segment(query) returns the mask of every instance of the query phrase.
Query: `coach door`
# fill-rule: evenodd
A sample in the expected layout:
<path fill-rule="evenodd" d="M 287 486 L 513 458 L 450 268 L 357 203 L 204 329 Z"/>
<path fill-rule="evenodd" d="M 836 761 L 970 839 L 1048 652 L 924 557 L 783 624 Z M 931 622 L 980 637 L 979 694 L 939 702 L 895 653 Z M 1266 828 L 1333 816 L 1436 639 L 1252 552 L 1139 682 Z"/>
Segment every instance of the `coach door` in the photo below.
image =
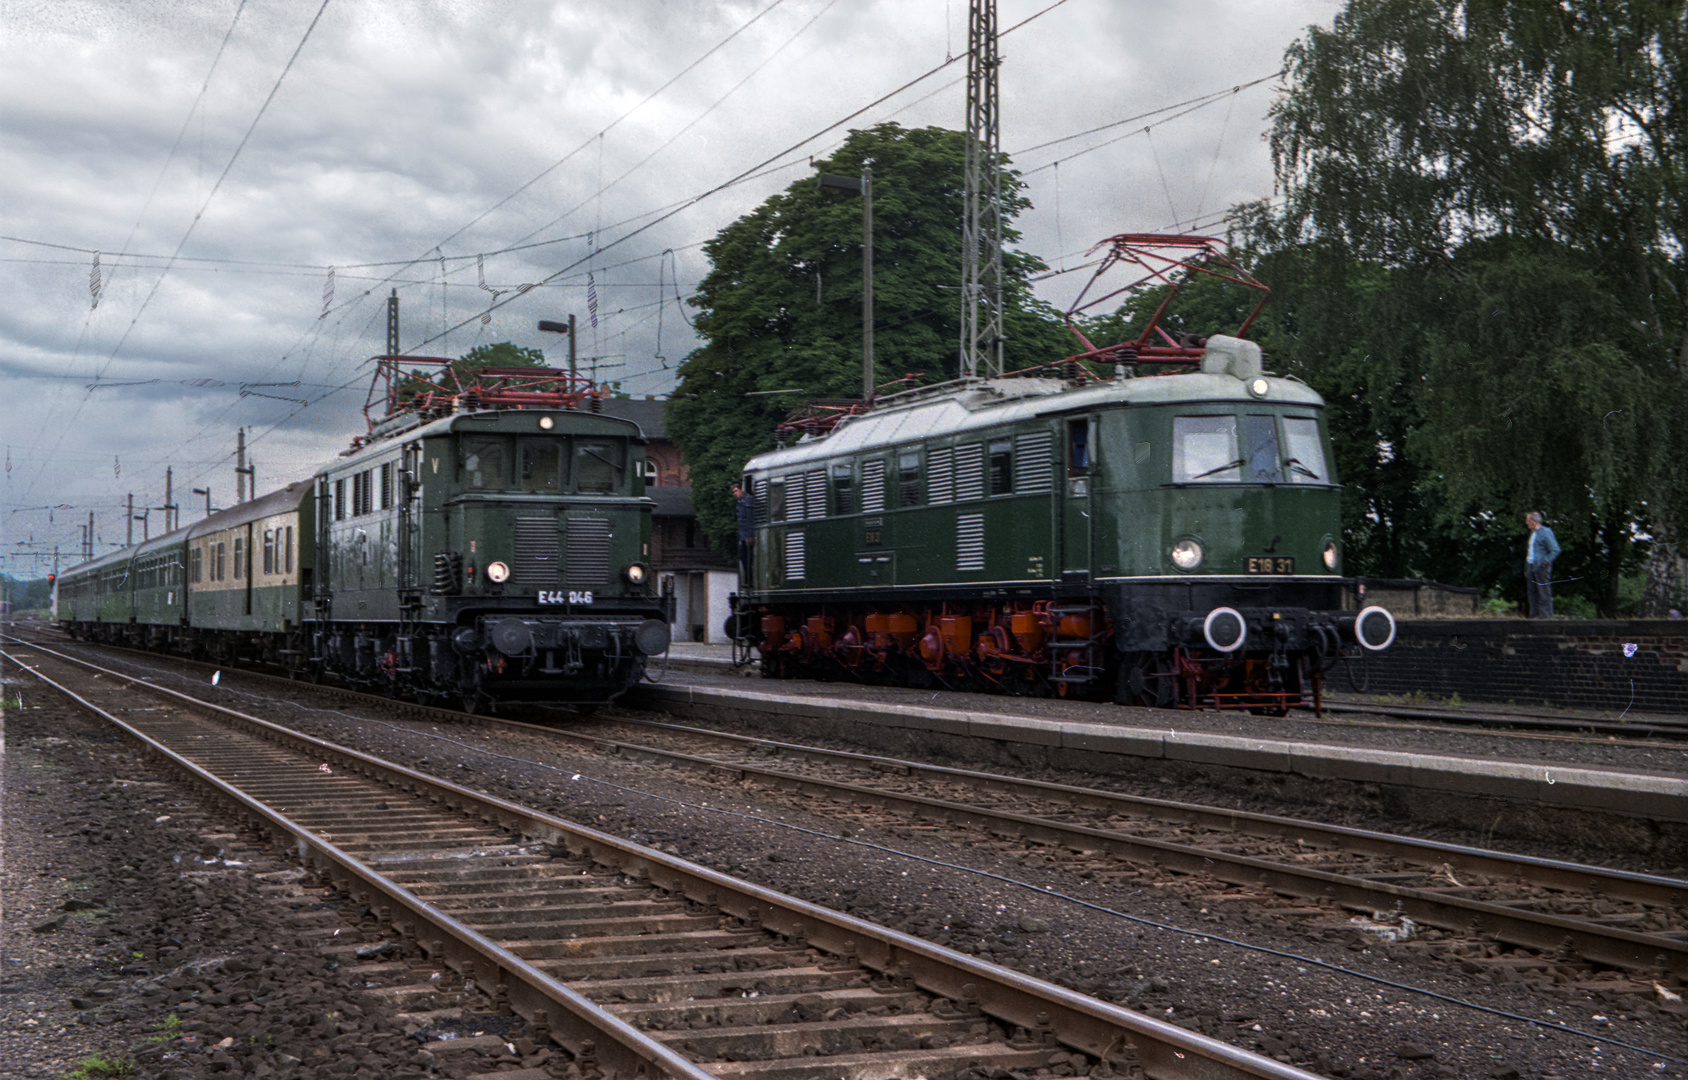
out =
<path fill-rule="evenodd" d="M 1062 578 L 1087 577 L 1092 565 L 1091 493 L 1092 481 L 1092 462 L 1095 434 L 1091 420 L 1087 416 L 1067 419 L 1065 427 L 1065 474 L 1061 523 Z"/>

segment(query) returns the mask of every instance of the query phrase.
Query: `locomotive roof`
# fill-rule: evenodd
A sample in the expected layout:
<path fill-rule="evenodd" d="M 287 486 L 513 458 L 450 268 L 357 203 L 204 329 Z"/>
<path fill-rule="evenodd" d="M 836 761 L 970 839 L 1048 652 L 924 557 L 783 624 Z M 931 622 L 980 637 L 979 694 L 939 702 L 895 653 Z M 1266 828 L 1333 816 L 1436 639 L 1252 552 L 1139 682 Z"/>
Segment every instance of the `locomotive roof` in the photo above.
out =
<path fill-rule="evenodd" d="M 515 431 L 511 422 L 525 418 L 531 421 L 535 434 L 565 435 L 575 433 L 626 435 L 629 427 L 636 439 L 644 436 L 633 420 L 609 414 L 559 408 L 555 409 L 508 409 L 461 412 L 425 422 L 413 415 L 396 417 L 375 426 L 373 440 L 342 453 L 341 457 L 357 457 L 378 448 L 387 448 L 395 439 L 440 436 L 456 431 Z M 539 431 L 537 419 L 542 416 L 552 416 L 559 425 L 550 431 Z"/>
<path fill-rule="evenodd" d="M 1321 396 L 1297 380 L 1264 375 L 1271 387 L 1263 400 L 1250 395 L 1247 381 L 1229 373 L 1200 371 L 1106 382 L 1067 390 L 1059 380 L 1043 379 L 978 380 L 942 395 L 874 408 L 872 412 L 847 418 L 825 437 L 805 439 L 792 446 L 759 455 L 746 464 L 746 470 L 776 468 L 1030 420 L 1045 416 L 1101 408 L 1148 405 L 1229 403 L 1270 404 L 1322 407 Z"/>

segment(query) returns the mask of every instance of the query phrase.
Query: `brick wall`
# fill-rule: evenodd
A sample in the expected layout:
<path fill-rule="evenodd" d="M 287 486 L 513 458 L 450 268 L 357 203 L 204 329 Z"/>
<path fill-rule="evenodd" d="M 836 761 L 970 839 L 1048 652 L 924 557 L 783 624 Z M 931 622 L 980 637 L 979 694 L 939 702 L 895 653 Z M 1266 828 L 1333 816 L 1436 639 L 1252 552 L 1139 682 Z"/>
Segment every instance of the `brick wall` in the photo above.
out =
<path fill-rule="evenodd" d="M 1434 620 L 1416 619 L 1399 622 L 1397 641 L 1390 650 L 1365 662 L 1366 693 L 1455 695 L 1467 700 L 1598 709 L 1688 713 L 1688 621 L 1615 621 L 1535 622 L 1513 619 Z M 1351 689 L 1340 665 L 1328 675 L 1328 685 L 1337 692 Z M 1625 642 L 1639 646 L 1633 658 L 1623 655 Z M 1363 669 L 1352 666 L 1357 679 Z"/>

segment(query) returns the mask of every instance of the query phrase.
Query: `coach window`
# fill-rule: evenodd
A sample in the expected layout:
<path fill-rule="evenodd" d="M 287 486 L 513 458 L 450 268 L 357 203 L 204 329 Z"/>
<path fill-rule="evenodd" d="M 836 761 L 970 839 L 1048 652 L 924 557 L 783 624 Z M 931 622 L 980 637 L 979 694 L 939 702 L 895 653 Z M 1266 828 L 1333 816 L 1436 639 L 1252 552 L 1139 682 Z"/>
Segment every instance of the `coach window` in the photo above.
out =
<path fill-rule="evenodd" d="M 521 440 L 519 454 L 521 485 L 523 490 L 544 493 L 557 493 L 562 491 L 566 475 L 566 442 L 557 438 L 528 438 Z"/>
<path fill-rule="evenodd" d="M 618 489 L 624 467 L 624 447 L 620 442 L 609 440 L 583 440 L 576 441 L 574 460 L 574 472 L 577 491 L 584 493 L 608 494 Z"/>
<path fill-rule="evenodd" d="M 920 505 L 920 455 L 918 451 L 911 451 L 898 454 L 898 500 L 897 504 L 899 508 L 916 506 Z"/>
<path fill-rule="evenodd" d="M 235 580 L 243 580 L 245 576 L 243 537 L 235 537 L 233 544 L 233 576 Z"/>
<path fill-rule="evenodd" d="M 214 580 L 224 580 L 225 576 L 227 547 L 226 542 L 217 542 L 216 547 Z"/>
<path fill-rule="evenodd" d="M 1284 460 L 1290 482 L 1327 484 L 1332 482 L 1325 460 L 1317 420 L 1310 417 L 1291 417 L 1283 418 L 1286 456 Z"/>
<path fill-rule="evenodd" d="M 263 546 L 263 574 L 268 575 L 275 573 L 275 529 L 266 529 L 264 533 Z"/>
<path fill-rule="evenodd" d="M 203 551 L 199 546 L 190 550 L 189 574 L 191 583 L 199 584 L 202 579 Z"/>
<path fill-rule="evenodd" d="M 1011 494 L 1013 489 L 1012 473 L 1012 444 L 1010 440 L 1005 439 L 989 443 L 988 460 L 990 495 Z"/>
<path fill-rule="evenodd" d="M 290 525 L 285 529 L 286 535 L 284 549 L 285 573 L 292 573 L 294 564 L 293 546 L 294 542 L 294 527 Z"/>
<path fill-rule="evenodd" d="M 835 464 L 832 469 L 832 483 L 834 498 L 834 514 L 841 516 L 855 513 L 853 482 L 853 470 L 849 463 Z"/>
<path fill-rule="evenodd" d="M 770 480 L 768 484 L 769 520 L 773 522 L 782 522 L 786 520 L 787 507 L 786 502 L 786 482 L 782 480 Z"/>
<path fill-rule="evenodd" d="M 1185 416 L 1174 418 L 1172 468 L 1172 482 L 1236 482 L 1241 480 L 1240 466 L 1246 463 L 1237 450 L 1236 418 L 1232 416 Z"/>

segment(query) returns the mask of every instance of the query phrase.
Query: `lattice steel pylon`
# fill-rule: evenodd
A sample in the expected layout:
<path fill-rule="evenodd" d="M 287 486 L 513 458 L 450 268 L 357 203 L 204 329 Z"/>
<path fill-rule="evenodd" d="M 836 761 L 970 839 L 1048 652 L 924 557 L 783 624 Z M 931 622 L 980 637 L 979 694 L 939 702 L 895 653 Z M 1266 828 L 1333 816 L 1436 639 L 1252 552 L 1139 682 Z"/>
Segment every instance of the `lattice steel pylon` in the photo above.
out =
<path fill-rule="evenodd" d="M 961 363 L 964 376 L 1000 377 L 1003 370 L 1003 293 L 999 106 L 998 83 L 999 59 L 995 0 L 970 0 L 967 78 L 965 184 L 963 234 L 963 272 L 961 334 Z"/>

